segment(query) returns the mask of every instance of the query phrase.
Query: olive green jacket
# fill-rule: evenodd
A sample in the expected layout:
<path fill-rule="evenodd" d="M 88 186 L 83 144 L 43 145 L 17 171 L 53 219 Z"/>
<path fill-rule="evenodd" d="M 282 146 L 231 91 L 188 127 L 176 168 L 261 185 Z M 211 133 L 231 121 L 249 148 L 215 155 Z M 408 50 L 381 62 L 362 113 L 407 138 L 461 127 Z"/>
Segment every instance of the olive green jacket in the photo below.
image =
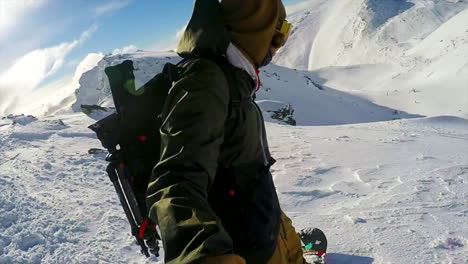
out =
<path fill-rule="evenodd" d="M 207 57 L 218 57 L 225 53 L 229 41 L 223 27 L 212 25 L 222 25 L 220 14 L 218 0 L 198 0 L 195 5 L 194 13 L 179 47 L 178 53 L 188 60 L 182 67 L 181 79 L 175 83 L 170 90 L 160 119 L 161 153 L 160 161 L 154 169 L 147 193 L 147 202 L 150 216 L 160 227 L 165 255 L 165 263 L 172 264 L 199 263 L 205 257 L 231 253 L 235 253 L 244 257 L 248 263 L 264 264 L 274 251 L 279 228 L 280 211 L 279 204 L 269 167 L 273 161 L 268 150 L 263 118 L 259 109 L 252 97 L 256 85 L 245 71 L 226 64 L 217 63 Z M 213 21 L 207 20 L 207 12 Z M 210 38 L 212 42 L 204 42 Z"/>

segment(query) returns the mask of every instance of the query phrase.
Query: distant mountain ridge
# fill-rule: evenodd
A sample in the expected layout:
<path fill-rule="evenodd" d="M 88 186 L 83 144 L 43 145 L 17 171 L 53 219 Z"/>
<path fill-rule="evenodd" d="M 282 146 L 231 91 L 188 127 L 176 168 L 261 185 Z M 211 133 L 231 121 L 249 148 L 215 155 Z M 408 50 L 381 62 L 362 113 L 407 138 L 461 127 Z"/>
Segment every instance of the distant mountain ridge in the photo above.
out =
<path fill-rule="evenodd" d="M 294 125 L 331 125 L 372 122 L 414 117 L 419 116 L 410 114 L 394 109 L 377 105 L 364 98 L 357 97 L 347 93 L 319 85 L 313 80 L 314 76 L 309 71 L 299 71 L 274 65 L 270 65 L 262 69 L 261 76 L 262 87 L 257 94 L 257 102 L 262 109 L 266 120 L 271 122 Z M 140 52 L 118 55 L 106 55 L 95 68 L 83 74 L 80 80 L 80 87 L 76 92 L 76 101 L 72 107 L 74 111 L 83 111 L 88 113 L 98 110 L 113 107 L 113 102 L 107 77 L 104 72 L 105 67 L 118 64 L 126 60 L 133 60 L 135 69 L 134 73 L 136 81 L 136 87 L 140 87 L 161 71 L 166 62 L 176 63 L 181 59 L 173 52 L 144 52 Z"/>
<path fill-rule="evenodd" d="M 276 64 L 292 68 L 312 70 L 330 66 L 346 66 L 360 64 L 391 63 L 401 64 L 397 57 L 403 56 L 404 52 L 415 47 L 439 28 L 465 10 L 468 6 L 468 0 L 384 0 L 310 0 L 302 2 L 297 8 L 291 7 L 289 18 L 294 26 L 293 32 L 284 49 L 281 50 L 274 60 Z M 465 26 L 467 22 L 460 21 Z"/>
<path fill-rule="evenodd" d="M 367 98 L 375 103 L 409 112 L 432 116 L 437 115 L 453 115 L 468 118 L 468 37 L 468 0 L 316 0 L 306 1 L 289 8 L 290 18 L 294 26 L 293 32 L 285 46 L 274 59 L 274 63 L 285 67 L 312 71 L 315 79 L 319 84 Z"/>

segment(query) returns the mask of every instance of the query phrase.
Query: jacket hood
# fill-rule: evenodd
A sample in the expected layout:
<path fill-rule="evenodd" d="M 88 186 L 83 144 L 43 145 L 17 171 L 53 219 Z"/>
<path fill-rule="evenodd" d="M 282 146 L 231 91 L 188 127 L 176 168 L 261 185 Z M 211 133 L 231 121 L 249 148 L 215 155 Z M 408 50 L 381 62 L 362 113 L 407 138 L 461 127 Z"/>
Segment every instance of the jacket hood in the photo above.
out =
<path fill-rule="evenodd" d="M 225 28 L 223 20 L 223 14 L 221 5 L 218 0 L 196 0 L 194 4 L 193 13 L 184 33 L 178 44 L 176 51 L 182 58 L 189 58 L 199 56 L 221 56 L 225 55 L 230 41 L 229 36 Z"/>
<path fill-rule="evenodd" d="M 281 0 L 222 0 L 221 3 L 225 25 L 229 30 L 230 37 L 233 43 L 247 55 L 256 68 L 261 67 L 272 45 L 273 37 L 277 34 L 276 29 L 279 19 L 285 19 L 286 12 Z"/>

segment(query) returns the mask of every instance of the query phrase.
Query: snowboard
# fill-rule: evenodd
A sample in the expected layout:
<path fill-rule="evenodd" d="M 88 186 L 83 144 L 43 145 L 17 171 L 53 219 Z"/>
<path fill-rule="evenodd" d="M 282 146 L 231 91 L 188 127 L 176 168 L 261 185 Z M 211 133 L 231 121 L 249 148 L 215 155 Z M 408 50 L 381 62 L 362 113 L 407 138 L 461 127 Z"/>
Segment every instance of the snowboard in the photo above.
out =
<path fill-rule="evenodd" d="M 303 244 L 303 251 L 304 257 L 307 263 L 314 264 L 326 264 L 327 239 L 324 233 L 320 229 L 316 228 L 308 228 L 300 230 L 299 234 Z"/>

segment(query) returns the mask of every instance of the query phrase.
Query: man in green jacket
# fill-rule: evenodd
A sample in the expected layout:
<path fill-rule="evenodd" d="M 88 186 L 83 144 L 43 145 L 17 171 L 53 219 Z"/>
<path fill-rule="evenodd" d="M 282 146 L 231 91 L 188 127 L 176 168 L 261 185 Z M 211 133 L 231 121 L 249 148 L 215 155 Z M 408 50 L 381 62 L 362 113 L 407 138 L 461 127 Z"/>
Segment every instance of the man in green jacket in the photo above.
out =
<path fill-rule="evenodd" d="M 281 210 L 272 177 L 269 170 L 274 161 L 270 154 L 262 114 L 254 99 L 260 83 L 257 69 L 269 63 L 276 52 L 286 41 L 290 30 L 282 0 L 221 0 L 196 0 L 192 17 L 177 49 L 178 54 L 185 59 L 180 80 L 173 84 L 160 117 L 161 159 L 154 169 L 147 193 L 147 201 L 150 211 L 150 218 L 159 225 L 167 264 L 201 263 L 206 264 L 264 264 L 303 263 L 301 243 L 289 219 Z"/>

